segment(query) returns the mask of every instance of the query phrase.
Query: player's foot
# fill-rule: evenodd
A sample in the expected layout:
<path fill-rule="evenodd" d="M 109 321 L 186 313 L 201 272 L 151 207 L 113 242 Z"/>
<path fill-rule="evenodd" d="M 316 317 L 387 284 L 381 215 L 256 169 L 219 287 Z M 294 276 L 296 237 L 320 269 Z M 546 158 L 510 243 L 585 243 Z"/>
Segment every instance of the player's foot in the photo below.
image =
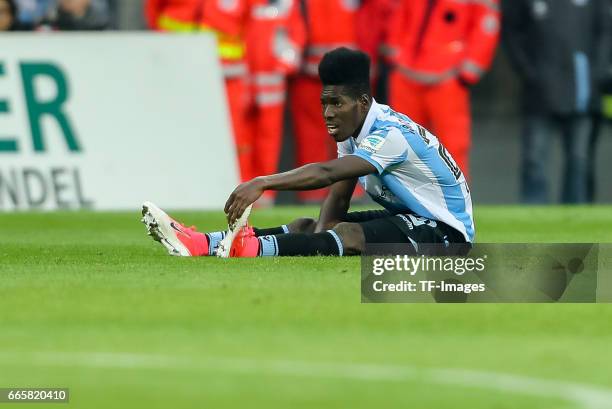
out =
<path fill-rule="evenodd" d="M 217 256 L 222 258 L 226 258 L 230 257 L 230 251 L 232 247 L 234 240 L 238 237 L 242 230 L 248 223 L 248 219 L 253 205 L 249 205 L 245 210 L 241 216 L 235 221 L 233 225 L 229 226 L 228 231 L 224 239 L 220 241 L 217 252 Z"/>
<path fill-rule="evenodd" d="M 177 256 L 203 256 L 208 255 L 209 248 L 207 239 L 205 234 L 196 231 L 195 227 L 186 227 L 169 216 L 162 210 L 154 204 L 150 202 L 145 202 L 142 206 L 142 217 L 141 221 L 145 224 L 148 234 L 155 240 L 161 243 L 168 251 L 170 255 Z"/>
<path fill-rule="evenodd" d="M 234 239 L 229 252 L 229 257 L 256 257 L 259 252 L 259 246 L 260 246 L 258 238 L 255 235 L 253 228 L 248 225 L 246 225 L 239 231 Z"/>

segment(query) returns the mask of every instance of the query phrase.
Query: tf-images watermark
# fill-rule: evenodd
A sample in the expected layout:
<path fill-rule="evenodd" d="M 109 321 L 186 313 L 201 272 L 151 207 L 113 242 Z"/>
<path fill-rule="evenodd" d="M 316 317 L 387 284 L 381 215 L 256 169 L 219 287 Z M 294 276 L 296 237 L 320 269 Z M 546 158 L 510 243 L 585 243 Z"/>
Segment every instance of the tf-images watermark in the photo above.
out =
<path fill-rule="evenodd" d="M 612 302 L 612 248 L 611 244 L 485 244 L 450 246 L 433 245 L 420 247 L 417 255 L 413 246 L 402 244 L 390 244 L 369 246 L 362 258 L 361 290 L 362 302 L 369 303 L 400 302 L 559 302 Z"/>

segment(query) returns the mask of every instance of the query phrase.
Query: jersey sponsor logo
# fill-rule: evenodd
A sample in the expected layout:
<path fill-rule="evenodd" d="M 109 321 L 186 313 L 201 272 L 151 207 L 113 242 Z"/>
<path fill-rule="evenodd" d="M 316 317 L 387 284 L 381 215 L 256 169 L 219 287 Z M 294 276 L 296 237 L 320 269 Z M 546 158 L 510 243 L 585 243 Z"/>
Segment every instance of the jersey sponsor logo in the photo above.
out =
<path fill-rule="evenodd" d="M 384 144 L 385 138 L 378 136 L 374 135 L 370 135 L 365 138 L 360 144 L 358 148 L 367 151 L 371 153 L 376 153 L 382 146 Z"/>

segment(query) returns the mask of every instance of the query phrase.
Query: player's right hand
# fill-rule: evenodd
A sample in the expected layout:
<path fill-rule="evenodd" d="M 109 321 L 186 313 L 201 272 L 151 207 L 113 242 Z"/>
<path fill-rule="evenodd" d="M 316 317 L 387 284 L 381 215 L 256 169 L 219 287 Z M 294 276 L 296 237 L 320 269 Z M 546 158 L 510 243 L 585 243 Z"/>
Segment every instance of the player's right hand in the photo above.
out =
<path fill-rule="evenodd" d="M 246 208 L 257 200 L 263 194 L 264 190 L 262 181 L 256 178 L 250 181 L 240 184 L 230 195 L 225 205 L 224 210 L 227 216 L 228 222 L 231 225 L 241 216 Z"/>

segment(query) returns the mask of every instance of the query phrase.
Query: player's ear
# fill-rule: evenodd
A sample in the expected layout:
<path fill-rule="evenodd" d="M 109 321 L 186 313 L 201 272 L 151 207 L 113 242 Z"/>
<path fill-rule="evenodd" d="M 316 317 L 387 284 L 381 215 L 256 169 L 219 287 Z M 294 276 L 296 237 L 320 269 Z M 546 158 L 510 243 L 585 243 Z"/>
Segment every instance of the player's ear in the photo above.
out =
<path fill-rule="evenodd" d="M 367 111 L 369 107 L 370 99 L 369 95 L 365 93 L 364 93 L 359 96 L 358 101 L 361 107 Z"/>

